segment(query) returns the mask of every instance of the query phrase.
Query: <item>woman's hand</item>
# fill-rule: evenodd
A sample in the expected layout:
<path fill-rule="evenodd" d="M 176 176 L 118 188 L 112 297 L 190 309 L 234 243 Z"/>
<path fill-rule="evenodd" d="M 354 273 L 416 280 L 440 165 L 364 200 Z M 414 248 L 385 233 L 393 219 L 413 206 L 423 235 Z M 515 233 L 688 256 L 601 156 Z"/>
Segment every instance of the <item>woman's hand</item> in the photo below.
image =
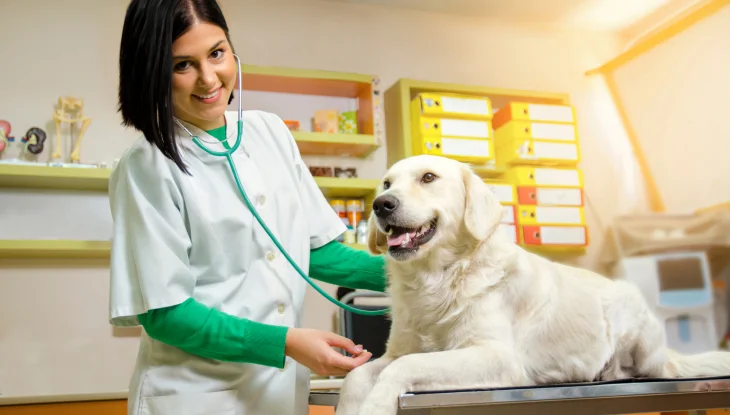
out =
<path fill-rule="evenodd" d="M 287 332 L 285 354 L 308 368 L 318 375 L 323 376 L 343 376 L 355 368 L 365 363 L 372 357 L 372 353 L 363 350 L 361 346 L 357 346 L 349 339 L 329 332 L 311 329 L 291 328 Z M 352 357 L 346 356 L 334 350 L 333 347 L 341 347 L 354 356 Z"/>

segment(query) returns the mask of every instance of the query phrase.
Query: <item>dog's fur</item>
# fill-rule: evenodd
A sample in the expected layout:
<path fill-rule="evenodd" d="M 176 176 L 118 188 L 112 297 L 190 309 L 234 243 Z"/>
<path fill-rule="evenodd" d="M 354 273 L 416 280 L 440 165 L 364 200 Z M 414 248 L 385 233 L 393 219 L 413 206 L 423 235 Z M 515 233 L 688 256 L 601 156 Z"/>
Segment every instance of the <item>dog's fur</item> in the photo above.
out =
<path fill-rule="evenodd" d="M 503 209 L 485 183 L 464 164 L 443 157 L 415 156 L 398 162 L 390 168 L 378 193 L 395 197 L 399 202 L 397 209 L 385 220 L 373 214 L 369 219 L 369 249 L 386 255 L 389 289 L 392 299 L 392 325 L 385 355 L 350 372 L 342 385 L 337 415 L 392 415 L 396 413 L 398 396 L 407 391 L 510 386 L 620 379 L 630 377 L 660 378 L 718 376 L 730 374 L 730 352 L 712 352 L 685 357 L 667 349 L 662 326 L 653 315 L 636 287 L 624 281 L 612 280 L 589 271 L 552 262 L 523 250 L 497 230 Z M 436 218 L 436 231 L 431 240 L 409 254 L 392 254 L 386 243 L 387 224 L 416 228 Z M 424 182 L 422 178 L 426 172 L 434 173 L 436 180 Z"/>

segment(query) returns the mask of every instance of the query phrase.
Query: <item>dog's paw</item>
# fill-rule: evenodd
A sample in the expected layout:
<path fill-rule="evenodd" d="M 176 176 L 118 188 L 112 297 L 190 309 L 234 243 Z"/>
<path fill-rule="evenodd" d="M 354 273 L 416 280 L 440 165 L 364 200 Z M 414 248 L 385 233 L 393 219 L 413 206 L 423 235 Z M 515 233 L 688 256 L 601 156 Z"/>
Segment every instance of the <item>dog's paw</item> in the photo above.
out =
<path fill-rule="evenodd" d="M 359 415 L 397 415 L 399 397 L 405 389 L 393 382 L 382 381 L 377 383 L 370 393 L 365 399 L 359 409 Z"/>
<path fill-rule="evenodd" d="M 360 406 L 364 400 L 367 393 L 367 389 L 363 392 L 352 387 L 348 388 L 341 388 L 339 398 L 335 415 L 358 415 Z"/>
<path fill-rule="evenodd" d="M 365 370 L 358 368 L 346 377 L 340 389 L 338 406 L 335 415 L 358 415 L 360 406 L 370 392 L 373 385 L 373 379 Z"/>

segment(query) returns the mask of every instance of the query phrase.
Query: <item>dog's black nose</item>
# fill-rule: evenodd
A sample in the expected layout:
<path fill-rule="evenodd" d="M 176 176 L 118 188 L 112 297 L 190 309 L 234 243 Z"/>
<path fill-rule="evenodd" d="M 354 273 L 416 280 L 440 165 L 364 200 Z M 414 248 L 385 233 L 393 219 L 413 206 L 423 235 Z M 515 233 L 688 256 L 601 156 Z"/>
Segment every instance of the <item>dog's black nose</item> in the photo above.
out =
<path fill-rule="evenodd" d="M 377 217 L 381 218 L 385 218 L 391 214 L 398 208 L 399 202 L 397 198 L 393 196 L 389 195 L 381 195 L 374 200 L 373 205 L 373 211 Z"/>

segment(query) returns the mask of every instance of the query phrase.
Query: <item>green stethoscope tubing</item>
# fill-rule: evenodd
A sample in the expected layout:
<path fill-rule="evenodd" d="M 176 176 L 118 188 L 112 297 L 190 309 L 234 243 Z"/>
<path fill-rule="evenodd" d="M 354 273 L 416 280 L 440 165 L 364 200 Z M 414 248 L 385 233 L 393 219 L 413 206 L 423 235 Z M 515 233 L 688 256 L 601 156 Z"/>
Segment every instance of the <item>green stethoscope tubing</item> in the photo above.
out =
<path fill-rule="evenodd" d="M 387 314 L 390 310 L 386 308 L 378 310 L 364 310 L 352 307 L 339 301 L 331 296 L 309 278 L 301 269 L 291 257 L 261 218 L 248 197 L 241 182 L 234 163 L 232 159 L 232 155 L 239 147 L 242 137 L 243 126 L 241 100 L 241 74 L 240 61 L 236 55 L 239 70 L 238 77 L 238 97 L 239 103 L 238 108 L 237 135 L 235 143 L 232 147 L 223 151 L 215 151 L 208 148 L 202 143 L 198 136 L 195 136 L 185 129 L 191 136 L 194 143 L 204 151 L 213 156 L 226 158 L 237 187 L 247 206 L 258 222 L 290 264 L 294 267 L 301 277 L 305 279 L 317 292 L 334 304 L 348 311 L 362 315 L 370 316 Z"/>

